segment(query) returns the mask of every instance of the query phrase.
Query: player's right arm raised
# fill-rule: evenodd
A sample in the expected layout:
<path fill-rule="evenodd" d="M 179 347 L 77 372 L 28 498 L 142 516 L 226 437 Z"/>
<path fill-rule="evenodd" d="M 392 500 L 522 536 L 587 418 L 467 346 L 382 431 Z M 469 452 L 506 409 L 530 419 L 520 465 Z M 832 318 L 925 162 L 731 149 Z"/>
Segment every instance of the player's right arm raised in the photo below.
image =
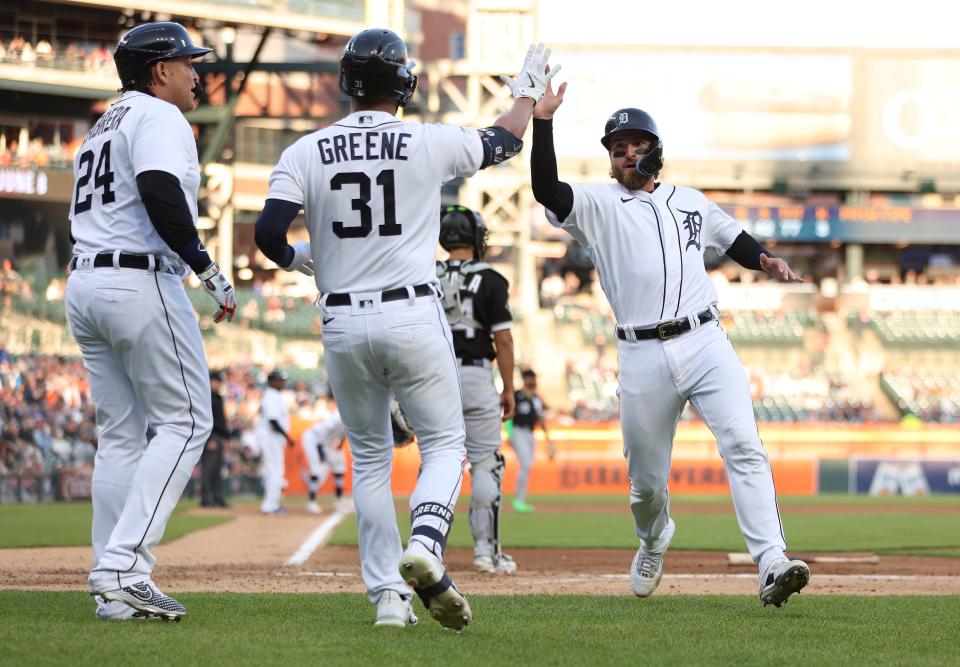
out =
<path fill-rule="evenodd" d="M 557 164 L 553 140 L 552 117 L 562 103 L 567 84 L 562 82 L 555 94 L 548 80 L 544 94 L 534 109 L 533 145 L 531 155 L 531 178 L 533 194 L 537 201 L 555 214 L 558 221 L 562 222 L 570 213 L 573 207 L 573 193 L 570 185 L 559 180 Z"/>

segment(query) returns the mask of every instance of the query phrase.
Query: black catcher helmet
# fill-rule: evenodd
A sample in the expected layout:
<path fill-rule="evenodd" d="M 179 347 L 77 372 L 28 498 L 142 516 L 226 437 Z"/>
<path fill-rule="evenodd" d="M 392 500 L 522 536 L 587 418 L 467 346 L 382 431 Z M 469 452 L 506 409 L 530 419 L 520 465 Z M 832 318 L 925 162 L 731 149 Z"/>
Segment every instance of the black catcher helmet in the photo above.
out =
<path fill-rule="evenodd" d="M 191 58 L 196 58 L 210 53 L 212 49 L 195 46 L 185 28 L 176 22 L 155 22 L 138 25 L 125 34 L 118 44 L 114 53 L 114 59 L 122 85 L 126 90 L 136 85 L 145 68 L 158 61 L 168 59 L 187 56 Z"/>
<path fill-rule="evenodd" d="M 619 131 L 630 130 L 641 131 L 649 135 L 653 141 L 653 145 L 644 158 L 637 163 L 637 169 L 643 176 L 653 176 L 663 168 L 662 142 L 655 121 L 648 113 L 636 108 L 624 108 L 616 111 L 607 119 L 604 130 L 604 134 L 600 141 L 609 152 L 612 141 L 612 136 Z"/>
<path fill-rule="evenodd" d="M 441 247 L 448 251 L 458 247 L 469 247 L 474 249 L 477 260 L 482 260 L 487 246 L 488 231 L 480 214 L 460 205 L 449 205 L 441 208 L 440 231 L 440 236 L 439 240 Z"/>
<path fill-rule="evenodd" d="M 416 88 L 418 77 L 411 72 L 416 63 L 407 60 L 407 51 L 405 43 L 395 32 L 384 29 L 367 29 L 353 36 L 347 44 L 340 61 L 339 85 L 342 91 L 350 97 L 367 98 L 393 98 L 403 107 L 407 105 Z"/>

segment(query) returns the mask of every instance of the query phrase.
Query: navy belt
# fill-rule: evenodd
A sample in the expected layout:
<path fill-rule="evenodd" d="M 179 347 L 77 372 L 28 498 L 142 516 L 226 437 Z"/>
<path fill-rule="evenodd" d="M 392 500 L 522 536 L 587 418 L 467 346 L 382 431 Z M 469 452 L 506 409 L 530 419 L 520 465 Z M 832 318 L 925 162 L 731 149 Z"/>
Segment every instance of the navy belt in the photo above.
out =
<path fill-rule="evenodd" d="M 128 268 L 146 270 L 149 268 L 150 264 L 149 256 L 132 254 L 120 253 L 117 258 L 117 266 L 121 268 Z M 98 253 L 94 259 L 94 268 L 114 268 L 114 257 L 113 253 Z M 154 267 L 159 268 L 163 266 L 161 256 L 158 255 L 154 257 Z M 69 266 L 71 271 L 76 269 L 78 257 L 74 256 L 71 261 Z"/>
<path fill-rule="evenodd" d="M 458 360 L 461 366 L 467 366 L 486 367 L 492 363 L 487 360 L 480 358 L 459 358 Z"/>
<path fill-rule="evenodd" d="M 397 301 L 409 298 L 407 287 L 401 287 L 383 291 L 381 294 L 381 302 Z M 325 306 L 347 306 L 351 305 L 351 297 L 349 293 L 331 293 L 326 296 Z M 419 297 L 426 296 L 430 296 L 436 294 L 428 284 L 418 284 L 413 287 L 414 294 Z"/>
<path fill-rule="evenodd" d="M 655 327 L 646 329 L 632 328 L 637 340 L 653 339 L 668 340 L 689 332 L 692 328 L 690 321 L 686 317 L 661 323 Z M 704 324 L 715 319 L 713 311 L 709 308 L 697 314 L 700 323 Z M 617 326 L 616 331 L 617 338 L 621 340 L 627 340 L 626 332 L 629 328 Z"/>

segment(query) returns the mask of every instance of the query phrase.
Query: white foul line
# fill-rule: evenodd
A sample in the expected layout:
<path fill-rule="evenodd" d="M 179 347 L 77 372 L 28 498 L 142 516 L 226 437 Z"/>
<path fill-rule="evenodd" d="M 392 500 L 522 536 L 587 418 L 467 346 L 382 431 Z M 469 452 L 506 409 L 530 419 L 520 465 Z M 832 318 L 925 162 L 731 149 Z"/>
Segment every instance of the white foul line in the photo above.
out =
<path fill-rule="evenodd" d="M 295 566 L 302 565 L 312 555 L 314 551 L 326 541 L 330 535 L 348 514 L 337 508 L 333 514 L 325 519 L 307 538 L 298 549 L 284 564 L 288 566 Z"/>

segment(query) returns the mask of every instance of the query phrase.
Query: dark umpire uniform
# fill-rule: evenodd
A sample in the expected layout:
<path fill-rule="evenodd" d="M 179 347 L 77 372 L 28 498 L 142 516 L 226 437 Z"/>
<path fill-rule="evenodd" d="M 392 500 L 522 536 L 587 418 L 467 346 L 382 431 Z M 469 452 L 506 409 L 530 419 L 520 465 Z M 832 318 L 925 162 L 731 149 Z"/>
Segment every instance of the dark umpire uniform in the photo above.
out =
<path fill-rule="evenodd" d="M 220 371 L 211 371 L 210 375 L 211 385 L 211 399 L 213 419 L 213 426 L 211 436 L 205 447 L 201 457 L 201 505 L 208 507 L 214 506 L 227 507 L 223 492 L 222 470 L 226 441 L 235 435 L 228 429 L 224 408 L 223 398 L 220 392 L 224 374 Z"/>
<path fill-rule="evenodd" d="M 515 562 L 500 549 L 499 520 L 504 459 L 500 452 L 502 418 L 510 417 L 513 411 L 513 365 L 512 316 L 508 305 L 509 281 L 482 260 L 486 245 L 486 229 L 478 214 L 463 206 L 446 206 L 441 211 L 440 244 L 452 256 L 446 262 L 438 262 L 438 278 L 444 293 L 444 310 L 451 328 L 455 352 L 460 364 L 461 397 L 466 431 L 466 450 L 471 465 L 472 485 L 470 521 L 475 547 L 475 568 L 485 572 L 512 572 L 516 570 Z M 504 383 L 503 392 L 498 396 L 493 376 L 493 360 L 496 360 Z"/>

